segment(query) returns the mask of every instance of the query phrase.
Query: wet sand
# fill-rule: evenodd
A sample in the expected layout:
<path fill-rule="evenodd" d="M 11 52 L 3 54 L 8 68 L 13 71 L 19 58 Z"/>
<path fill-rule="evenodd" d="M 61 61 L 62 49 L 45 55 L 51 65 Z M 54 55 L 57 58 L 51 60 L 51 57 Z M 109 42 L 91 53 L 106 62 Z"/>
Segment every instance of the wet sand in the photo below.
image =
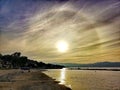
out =
<path fill-rule="evenodd" d="M 57 84 L 60 83 L 56 81 L 50 77 L 45 74 L 40 71 L 42 70 L 31 70 L 31 72 L 25 71 L 24 72 L 20 70 L 0 70 L 0 90 L 71 90 L 71 89 L 63 85 Z"/>

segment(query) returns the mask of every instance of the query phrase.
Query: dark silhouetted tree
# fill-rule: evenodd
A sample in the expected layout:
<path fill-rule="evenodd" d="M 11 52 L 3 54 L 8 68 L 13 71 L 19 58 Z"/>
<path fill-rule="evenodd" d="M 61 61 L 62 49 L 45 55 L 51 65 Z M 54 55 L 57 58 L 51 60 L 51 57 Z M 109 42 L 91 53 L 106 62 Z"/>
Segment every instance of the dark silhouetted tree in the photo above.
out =
<path fill-rule="evenodd" d="M 21 53 L 20 52 L 16 52 L 11 55 L 14 56 L 20 57 Z"/>
<path fill-rule="evenodd" d="M 2 58 L 2 54 L 0 52 L 0 60 Z"/>

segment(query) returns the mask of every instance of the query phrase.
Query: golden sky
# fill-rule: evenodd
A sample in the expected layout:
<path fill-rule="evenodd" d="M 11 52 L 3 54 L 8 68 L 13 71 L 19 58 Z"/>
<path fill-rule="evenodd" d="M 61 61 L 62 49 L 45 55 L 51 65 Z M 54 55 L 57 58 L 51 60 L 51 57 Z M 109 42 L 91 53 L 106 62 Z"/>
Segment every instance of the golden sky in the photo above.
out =
<path fill-rule="evenodd" d="M 48 0 L 42 1 L 38 0 L 34 1 L 16 0 L 11 0 L 11 2 L 8 0 L 1 0 L 0 17 L 0 53 L 5 54 L 11 54 L 14 52 L 19 51 L 24 55 L 28 56 L 31 60 L 32 59 L 45 62 L 56 63 L 88 63 L 108 61 L 117 62 L 115 61 L 120 62 L 120 7 L 120 1 L 118 0 L 101 0 L 98 2 L 95 0 L 63 0 L 65 1 L 59 0 Z M 65 52 L 59 52 L 56 47 L 56 43 L 62 40 L 65 41 L 68 45 L 68 50 Z"/>

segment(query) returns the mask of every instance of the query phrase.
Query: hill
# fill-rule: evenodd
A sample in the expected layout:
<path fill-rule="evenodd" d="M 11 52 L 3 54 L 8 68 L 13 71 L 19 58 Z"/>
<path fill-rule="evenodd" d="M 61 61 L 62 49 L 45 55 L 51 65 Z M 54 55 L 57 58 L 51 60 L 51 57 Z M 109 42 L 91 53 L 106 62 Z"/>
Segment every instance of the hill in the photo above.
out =
<path fill-rule="evenodd" d="M 57 65 L 64 65 L 66 67 L 120 67 L 120 62 L 96 62 L 98 63 L 86 64 L 82 64 L 68 63 L 60 63 Z"/>

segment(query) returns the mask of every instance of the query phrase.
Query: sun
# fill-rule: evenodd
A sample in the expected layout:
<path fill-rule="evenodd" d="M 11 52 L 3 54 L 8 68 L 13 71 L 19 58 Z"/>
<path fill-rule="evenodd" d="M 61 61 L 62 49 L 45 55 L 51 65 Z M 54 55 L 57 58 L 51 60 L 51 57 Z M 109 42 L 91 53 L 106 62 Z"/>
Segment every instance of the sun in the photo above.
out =
<path fill-rule="evenodd" d="M 59 52 L 66 52 L 68 50 L 68 46 L 67 42 L 63 41 L 58 41 L 56 45 L 56 49 L 57 48 Z"/>

